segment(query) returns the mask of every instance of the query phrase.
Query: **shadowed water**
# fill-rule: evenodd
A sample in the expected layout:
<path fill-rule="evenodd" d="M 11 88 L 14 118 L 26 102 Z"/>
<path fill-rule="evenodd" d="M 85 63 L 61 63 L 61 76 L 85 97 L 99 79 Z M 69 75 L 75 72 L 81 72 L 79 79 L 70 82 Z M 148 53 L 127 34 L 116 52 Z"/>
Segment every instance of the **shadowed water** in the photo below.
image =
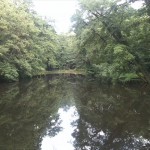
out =
<path fill-rule="evenodd" d="M 25 81 L 20 83 L 0 84 L 0 150 L 148 150 L 150 147 L 150 90 L 148 87 L 142 87 L 141 85 L 131 86 L 108 85 L 100 84 L 98 81 L 90 80 L 80 76 L 62 75 L 52 75 L 44 78 L 34 79 L 31 81 Z"/>

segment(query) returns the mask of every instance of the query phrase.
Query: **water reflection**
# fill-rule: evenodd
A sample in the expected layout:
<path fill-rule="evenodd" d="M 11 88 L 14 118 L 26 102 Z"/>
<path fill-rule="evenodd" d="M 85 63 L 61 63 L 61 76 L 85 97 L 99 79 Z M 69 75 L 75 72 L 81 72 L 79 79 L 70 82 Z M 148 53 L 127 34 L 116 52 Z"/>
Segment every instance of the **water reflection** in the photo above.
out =
<path fill-rule="evenodd" d="M 25 82 L 6 85 L 7 84 L 0 85 L 0 149 L 5 150 L 14 150 L 18 149 L 29 150 L 86 150 L 147 150 L 150 148 L 150 118 L 149 120 L 150 112 L 150 88 L 142 88 L 139 86 L 131 87 L 102 85 L 97 82 L 89 81 L 83 77 L 69 76 L 51 76 L 41 79 L 34 79 L 29 82 Z"/>
<path fill-rule="evenodd" d="M 80 91 L 78 91 L 78 95 L 77 99 L 80 107 L 77 107 L 80 117 L 76 124 L 77 124 L 78 131 L 75 131 L 73 134 L 76 140 L 73 145 L 79 150 L 81 149 L 84 150 L 88 149 L 105 150 L 134 150 L 132 149 L 148 150 L 150 147 L 150 143 L 149 139 L 150 135 L 149 133 L 150 121 L 149 117 L 150 115 L 150 95 L 144 93 L 148 93 L 149 89 L 145 89 L 145 92 L 140 91 L 141 89 L 123 87 L 100 85 L 91 83 L 87 83 L 85 87 L 85 84 L 80 85 Z"/>
<path fill-rule="evenodd" d="M 59 132 L 59 134 L 54 137 L 46 136 L 43 138 L 41 149 L 44 150 L 60 150 L 64 148 L 67 150 L 74 150 L 74 148 L 73 143 L 75 139 L 72 136 L 72 134 L 75 129 L 76 128 L 71 125 L 71 123 L 72 123 L 77 120 L 79 119 L 79 115 L 78 114 L 75 106 L 71 106 L 71 107 L 68 108 L 70 109 L 65 110 L 62 108 L 61 108 L 58 110 L 59 118 L 61 122 L 60 126 L 62 129 L 63 130 Z M 52 119 L 51 123 L 53 121 Z"/>

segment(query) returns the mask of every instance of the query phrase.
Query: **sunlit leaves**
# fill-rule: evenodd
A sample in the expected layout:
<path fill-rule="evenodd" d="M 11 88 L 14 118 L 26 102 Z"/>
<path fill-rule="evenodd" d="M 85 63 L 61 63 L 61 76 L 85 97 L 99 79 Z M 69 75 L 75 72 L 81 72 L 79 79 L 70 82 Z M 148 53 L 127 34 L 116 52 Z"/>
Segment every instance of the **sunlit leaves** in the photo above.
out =
<path fill-rule="evenodd" d="M 34 13 L 31 13 L 29 3 L 27 4 L 26 2 L 18 0 L 14 1 L 9 0 L 5 1 L 0 1 L 0 32 L 1 30 L 0 39 L 0 62 L 4 64 L 5 67 L 0 67 L 0 78 L 7 80 L 13 80 L 13 75 L 11 76 L 10 70 L 17 73 L 17 75 L 14 75 L 15 81 L 18 78 L 30 77 L 46 69 L 47 65 L 47 61 L 49 60 L 48 64 L 55 68 L 56 64 L 57 64 L 55 54 L 58 48 L 58 43 L 57 36 L 55 32 L 53 27 L 50 25 L 48 21 L 42 19 Z M 9 74 L 10 72 L 10 76 L 8 76 Z"/>

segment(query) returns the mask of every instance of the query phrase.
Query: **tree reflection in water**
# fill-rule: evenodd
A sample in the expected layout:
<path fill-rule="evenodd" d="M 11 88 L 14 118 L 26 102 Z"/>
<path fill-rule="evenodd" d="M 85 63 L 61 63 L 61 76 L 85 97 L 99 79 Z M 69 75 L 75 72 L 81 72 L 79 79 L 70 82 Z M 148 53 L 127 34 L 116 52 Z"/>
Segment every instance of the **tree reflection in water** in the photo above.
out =
<path fill-rule="evenodd" d="M 64 84 L 65 81 L 59 76 L 55 76 L 57 77 L 52 76 L 52 77 L 44 79 L 34 79 L 30 82 L 26 82 L 11 84 L 4 84 L 0 86 L 0 149 L 4 150 L 8 150 L 13 149 L 11 150 L 22 149 L 27 150 L 31 149 L 32 150 L 36 150 L 41 149 L 41 143 L 43 139 L 46 135 L 51 137 L 57 135 L 58 132 L 62 130 L 61 126 L 60 128 L 61 121 L 59 118 L 58 109 L 61 107 L 66 106 L 70 92 L 68 84 Z"/>
<path fill-rule="evenodd" d="M 58 150 L 64 149 L 64 148 L 68 150 L 74 150 L 74 148 L 73 143 L 75 139 L 70 135 L 74 132 L 72 131 L 76 128 L 71 125 L 71 122 L 73 122 L 79 119 L 79 116 L 77 112 L 76 107 L 72 106 L 70 106 L 69 109 L 60 108 L 58 112 L 60 116 L 60 120 L 62 121 L 60 125 L 60 126 L 62 129 L 63 130 L 59 132 L 59 134 L 54 137 L 51 138 L 50 136 L 45 136 L 43 139 L 41 149 L 44 150 L 49 150 L 53 149 Z"/>
<path fill-rule="evenodd" d="M 150 119 L 149 121 L 150 111 L 150 94 L 149 89 L 143 89 L 136 87 L 126 87 L 116 86 L 100 85 L 93 81 L 88 81 L 84 78 L 81 78 L 77 76 L 58 76 L 50 76 L 45 79 L 34 79 L 30 82 L 24 83 L 9 84 L 9 85 L 4 84 L 0 86 L 0 149 L 11 150 L 21 149 L 28 150 L 46 150 L 46 148 L 60 150 L 74 150 L 121 150 L 138 150 L 136 149 L 147 150 L 150 146 L 149 136 Z"/>
<path fill-rule="evenodd" d="M 76 129 L 73 134 L 76 140 L 74 143 L 74 147 L 78 150 L 83 149 L 81 150 L 86 150 L 90 149 L 95 150 L 133 150 L 137 149 L 144 150 L 148 150 L 150 147 L 150 141 L 148 140 L 150 137 L 149 132 L 150 122 L 149 118 L 150 114 L 150 100 L 149 89 L 144 89 L 143 91 L 139 91 L 142 89 L 129 88 L 114 86 L 104 86 L 93 83 L 84 83 L 86 84 L 81 84 L 77 91 L 77 95 L 76 99 L 77 103 L 80 107 L 77 106 L 78 112 L 80 115 L 80 119 L 75 123 Z"/>

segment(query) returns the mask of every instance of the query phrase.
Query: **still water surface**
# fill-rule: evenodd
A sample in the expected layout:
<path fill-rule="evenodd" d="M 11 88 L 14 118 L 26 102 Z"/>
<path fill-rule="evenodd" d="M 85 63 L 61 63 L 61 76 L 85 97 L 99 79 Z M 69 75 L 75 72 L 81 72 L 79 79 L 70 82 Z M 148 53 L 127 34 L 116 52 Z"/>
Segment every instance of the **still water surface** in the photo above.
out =
<path fill-rule="evenodd" d="M 20 83 L 0 84 L 0 150 L 150 150 L 150 89 L 147 87 L 142 87 L 141 85 L 131 86 L 122 86 L 116 85 L 116 86 L 100 84 L 98 81 L 90 80 L 80 76 L 60 75 L 52 75 L 44 78 L 34 79 L 31 81 L 25 81 Z"/>

